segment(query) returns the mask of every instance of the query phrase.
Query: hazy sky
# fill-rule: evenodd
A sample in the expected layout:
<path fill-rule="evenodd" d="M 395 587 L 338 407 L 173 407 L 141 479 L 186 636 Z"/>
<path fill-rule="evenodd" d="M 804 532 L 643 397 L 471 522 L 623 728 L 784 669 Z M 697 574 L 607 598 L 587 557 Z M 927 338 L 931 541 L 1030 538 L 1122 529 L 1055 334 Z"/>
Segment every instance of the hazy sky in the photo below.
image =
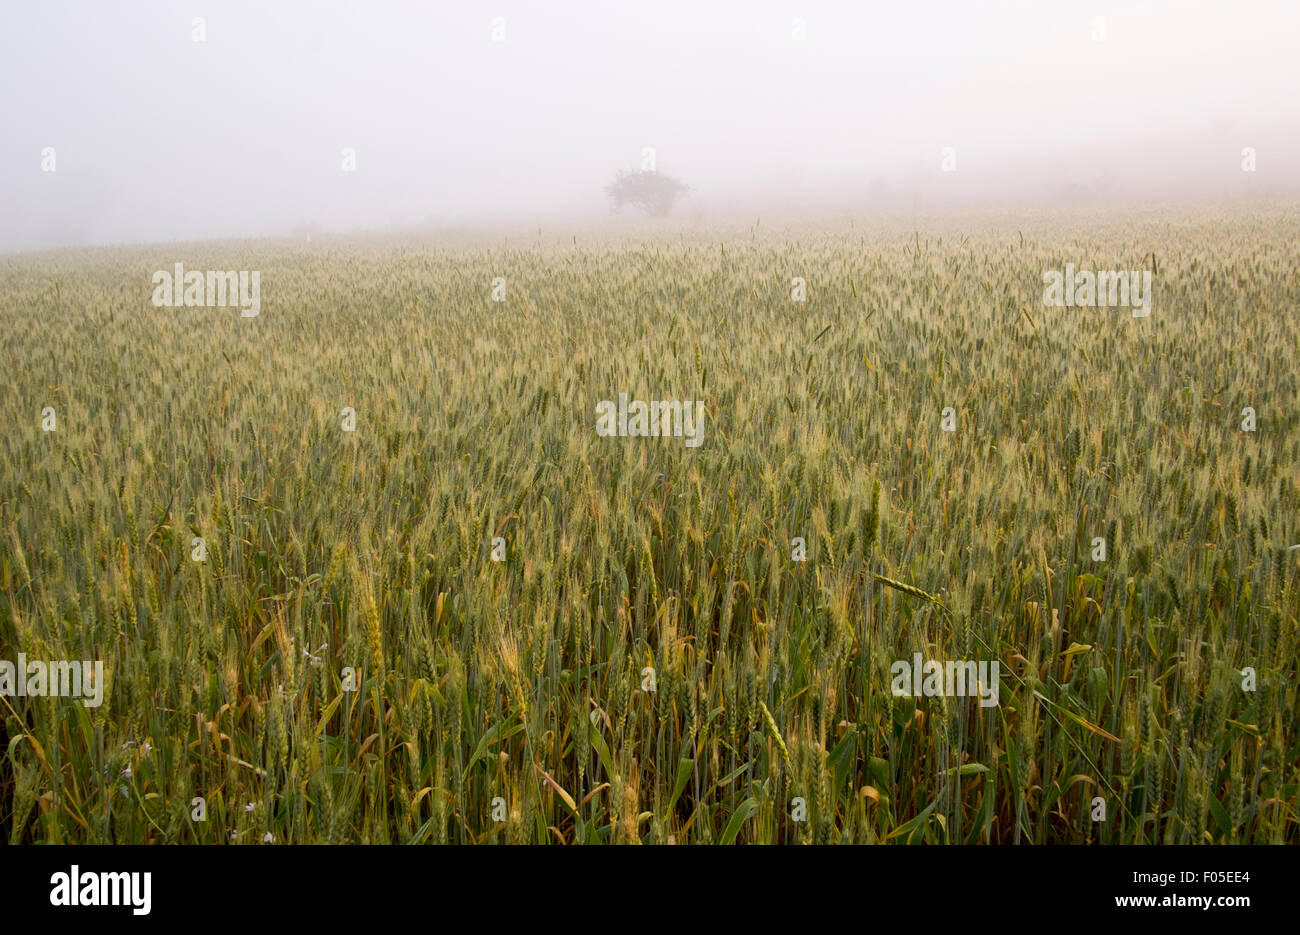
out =
<path fill-rule="evenodd" d="M 0 249 L 240 235 L 281 235 L 308 221 L 332 230 L 604 216 L 609 211 L 600 189 L 619 167 L 640 168 L 644 147 L 654 147 L 658 167 L 694 186 L 685 216 L 804 208 L 850 210 L 917 198 L 927 205 L 1071 197 L 1251 196 L 1300 190 L 1300 0 L 1142 2 L 871 0 L 576 0 L 383 2 L 9 0 L 0 11 Z M 1257 149 L 1257 172 L 1241 172 L 1241 149 Z M 941 172 L 943 147 L 955 149 L 956 172 Z M 344 146 L 356 151 L 356 172 L 341 170 Z M 42 171 L 44 148 L 53 146 L 56 172 Z M 206 41 L 194 42 L 194 17 L 205 20 Z M 1104 18 L 1104 40 L 1092 38 L 1097 18 Z"/>

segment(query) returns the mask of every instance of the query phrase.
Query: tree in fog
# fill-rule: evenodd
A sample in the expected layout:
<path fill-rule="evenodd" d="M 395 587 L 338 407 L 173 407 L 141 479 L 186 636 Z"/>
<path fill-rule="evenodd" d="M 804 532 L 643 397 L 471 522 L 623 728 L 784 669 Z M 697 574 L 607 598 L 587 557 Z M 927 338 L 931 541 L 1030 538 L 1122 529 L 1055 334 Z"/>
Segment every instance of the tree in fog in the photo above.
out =
<path fill-rule="evenodd" d="M 668 215 L 677 199 L 691 189 L 673 176 L 652 170 L 648 171 L 618 170 L 614 179 L 604 190 L 611 200 L 613 210 L 617 212 L 625 205 L 631 204 L 647 216 L 660 218 Z"/>

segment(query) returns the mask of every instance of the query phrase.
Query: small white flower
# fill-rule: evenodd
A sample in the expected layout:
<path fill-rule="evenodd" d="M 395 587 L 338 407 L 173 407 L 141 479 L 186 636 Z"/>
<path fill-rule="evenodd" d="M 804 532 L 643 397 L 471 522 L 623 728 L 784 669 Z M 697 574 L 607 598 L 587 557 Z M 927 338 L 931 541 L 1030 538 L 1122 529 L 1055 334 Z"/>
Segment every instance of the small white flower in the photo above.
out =
<path fill-rule="evenodd" d="M 131 779 L 133 775 L 133 771 L 129 767 L 121 771 L 123 772 L 120 774 L 127 779 Z"/>
<path fill-rule="evenodd" d="M 269 831 L 262 837 L 262 843 L 267 844 L 272 844 L 274 839 L 273 836 Z"/>
<path fill-rule="evenodd" d="M 244 810 L 247 813 L 251 813 L 255 807 L 255 803 L 251 802 L 245 805 Z"/>

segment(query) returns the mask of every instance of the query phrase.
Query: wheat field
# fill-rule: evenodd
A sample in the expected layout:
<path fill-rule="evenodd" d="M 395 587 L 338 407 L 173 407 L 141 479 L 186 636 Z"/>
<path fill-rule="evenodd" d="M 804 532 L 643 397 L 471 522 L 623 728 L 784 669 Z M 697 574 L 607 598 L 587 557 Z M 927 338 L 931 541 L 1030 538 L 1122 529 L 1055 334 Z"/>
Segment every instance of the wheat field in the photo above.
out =
<path fill-rule="evenodd" d="M 0 696 L 0 829 L 11 843 L 1300 843 L 1300 737 L 1296 731 L 1300 588 L 1300 212 L 1284 207 L 886 221 L 689 224 L 521 234 L 224 242 L 0 256 L 5 433 L 0 436 L 0 658 L 103 660 L 105 687 L 99 708 L 65 698 Z M 1151 313 L 1043 306 L 1043 273 L 1065 266 L 1153 272 Z M 151 305 L 151 274 L 183 261 L 187 268 L 261 271 L 261 312 Z M 703 442 L 597 435 L 596 405 L 618 397 L 704 401 Z M 914 656 L 999 662 L 999 702 L 892 694 L 891 664 Z"/>

